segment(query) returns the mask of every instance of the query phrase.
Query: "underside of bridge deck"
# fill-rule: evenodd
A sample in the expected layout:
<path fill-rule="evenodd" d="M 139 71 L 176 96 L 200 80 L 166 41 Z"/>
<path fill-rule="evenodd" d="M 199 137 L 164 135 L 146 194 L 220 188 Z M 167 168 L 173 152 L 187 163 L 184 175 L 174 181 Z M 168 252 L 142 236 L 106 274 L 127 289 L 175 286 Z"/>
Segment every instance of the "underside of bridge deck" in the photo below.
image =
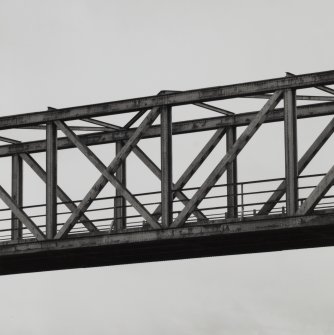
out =
<path fill-rule="evenodd" d="M 9 242 L 1 246 L 2 250 L 0 258 L 0 275 L 64 269 L 93 267 L 135 263 L 161 261 L 251 253 L 266 252 L 294 249 L 334 246 L 334 214 L 321 214 L 310 216 L 285 218 L 281 217 L 246 220 L 242 222 L 233 222 L 229 220 L 222 223 L 217 222 L 206 225 L 202 225 L 164 230 L 136 231 L 120 234 L 88 236 L 74 236 L 60 242 L 48 241 L 39 242 L 33 241 L 16 244 Z"/>

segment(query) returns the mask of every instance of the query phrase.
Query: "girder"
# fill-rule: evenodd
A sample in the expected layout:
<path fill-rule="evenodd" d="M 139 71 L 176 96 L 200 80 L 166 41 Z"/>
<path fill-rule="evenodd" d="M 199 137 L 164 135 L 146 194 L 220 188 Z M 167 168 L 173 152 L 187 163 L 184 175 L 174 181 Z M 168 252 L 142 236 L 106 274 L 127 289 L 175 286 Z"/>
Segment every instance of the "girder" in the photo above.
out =
<path fill-rule="evenodd" d="M 161 107 L 164 105 L 172 105 L 176 106 L 181 105 L 242 97 L 244 96 L 271 92 L 288 88 L 299 89 L 320 85 L 332 84 L 334 80 L 334 71 L 321 72 L 259 81 L 223 86 L 207 88 L 139 98 L 117 101 L 113 102 L 59 109 L 55 111 L 38 112 L 29 114 L 21 114 L 13 116 L 0 118 L 0 129 L 6 129 L 16 127 L 21 124 L 32 125 L 58 120 L 70 120 L 129 112 L 156 107 Z"/>
<path fill-rule="evenodd" d="M 178 122 L 173 123 L 172 128 L 173 135 L 177 135 L 191 133 L 214 130 L 224 127 L 232 126 L 237 127 L 247 126 L 257 115 L 258 111 L 243 113 L 232 116 L 216 117 Z M 111 132 L 102 132 L 83 135 L 78 135 L 85 145 L 96 145 L 112 143 L 119 141 L 126 141 L 135 133 L 136 128 L 125 130 L 115 130 Z M 47 143 L 43 140 L 39 140 L 9 145 L 0 146 L 0 157 L 5 157 L 17 153 L 34 153 L 45 152 Z M 334 103 L 322 103 L 320 104 L 314 104 L 297 106 L 297 119 L 312 118 L 312 117 L 333 115 L 334 111 Z M 284 121 L 284 109 L 277 108 L 267 114 L 263 122 L 265 123 L 280 122 Z M 153 125 L 143 134 L 142 139 L 160 137 L 161 135 L 161 129 L 160 125 Z M 57 142 L 58 150 L 73 148 L 75 147 L 71 141 L 65 137 L 59 137 Z"/>
<path fill-rule="evenodd" d="M 174 259 L 334 245 L 334 195 L 331 188 L 334 183 L 334 166 L 328 172 L 309 175 L 301 174 L 332 135 L 334 128 L 333 118 L 297 163 L 297 124 L 299 119 L 334 115 L 333 88 L 325 85 L 334 85 L 334 70 L 312 74 L 296 75 L 288 73 L 286 77 L 260 81 L 186 91 L 162 91 L 154 96 L 76 107 L 56 109 L 49 107 L 47 111 L 0 118 L 0 130 L 13 129 L 17 131 L 33 129 L 45 134 L 45 140 L 23 142 L 1 135 L 0 157 L 11 157 L 11 194 L 0 184 L 0 198 L 6 207 L 0 209 L 0 274 L 14 273 Z M 238 154 L 244 150 L 261 125 L 275 122 L 284 122 L 285 177 L 242 181 L 238 179 L 237 162 Z M 58 184 L 58 152 L 63 149 L 78 150 L 97 170 L 100 176 L 80 200 L 72 200 Z M 197 153 L 178 179 L 174 179 L 174 167 L 178 162 L 173 152 L 181 149 L 173 144 L 173 136 L 193 133 L 192 137 L 204 131 L 214 131 L 207 143 L 196 144 Z M 160 181 L 159 189 L 135 194 L 128 185 L 129 154 L 133 152 Z M 23 196 L 24 164 L 28 164 L 45 184 L 46 195 L 44 204 L 26 205 Z M 267 100 L 259 111 L 237 114 L 232 110 L 209 104 L 213 101 L 239 98 L 262 99 Z M 194 105 L 204 112 L 224 114 L 217 117 L 207 117 L 196 120 L 190 119 L 173 123 L 173 117 L 181 105 Z M 139 146 L 140 140 L 160 138 L 160 166 L 150 157 L 150 153 Z M 204 164 L 211 160 L 214 152 L 219 156 L 215 165 L 207 173 L 201 185 L 189 187 L 189 182 Z M 89 146 L 115 143 L 115 155 L 110 159 L 111 151 L 107 151 L 109 164 L 105 164 Z M 109 122 L 114 114 L 134 113 L 121 125 Z M 299 92 L 305 88 L 314 88 L 331 95 L 315 96 Z M 115 195 L 101 197 L 100 193 L 109 182 L 115 189 Z M 32 157 L 34 153 L 45 153 L 45 169 Z M 305 100 L 330 102 L 297 105 Z M 91 124 L 95 127 L 72 124 L 75 120 Z M 267 197 L 267 201 L 254 201 L 256 197 Z M 100 201 L 106 201 L 108 205 L 95 206 Z M 71 169 L 75 172 L 80 168 L 74 163 Z M 226 138 L 224 150 L 218 146 Z M 277 108 L 283 97 L 284 108 Z M 38 208 L 43 209 L 41 213 L 33 213 Z M 240 136 L 239 127 L 245 127 Z M 91 133 L 78 136 L 82 131 Z M 260 188 L 265 183 L 271 187 Z M 104 121 L 95 118 L 105 116 Z M 303 180 L 310 181 L 305 187 Z M 261 154 L 258 159 L 266 159 Z M 226 171 L 226 181 L 222 179 Z"/>

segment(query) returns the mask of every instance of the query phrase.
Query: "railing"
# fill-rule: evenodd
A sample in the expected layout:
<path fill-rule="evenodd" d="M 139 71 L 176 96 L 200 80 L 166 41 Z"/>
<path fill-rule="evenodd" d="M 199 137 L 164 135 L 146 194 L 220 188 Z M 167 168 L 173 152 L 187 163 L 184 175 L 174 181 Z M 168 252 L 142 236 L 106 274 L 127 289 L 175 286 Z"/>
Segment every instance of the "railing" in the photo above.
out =
<path fill-rule="evenodd" d="M 278 190 L 278 186 L 285 178 L 275 178 L 273 179 L 268 179 L 239 182 L 237 185 L 238 194 L 237 215 L 234 219 L 241 221 L 253 216 L 257 216 L 264 204 L 268 203 L 268 199 L 273 192 Z M 227 218 L 227 212 L 229 207 L 227 204 L 227 193 L 226 189 L 229 184 L 216 184 L 202 202 L 198 210 L 206 217 L 202 220 L 192 214 L 187 221 L 186 225 L 199 224 L 209 224 L 216 220 L 223 220 Z M 98 229 L 100 234 L 114 233 L 113 227 L 115 204 L 116 196 L 97 198 L 85 213 Z M 298 201 L 300 205 L 312 191 L 324 174 L 307 175 L 299 176 L 299 196 Z M 44 233 L 46 229 L 45 221 L 46 217 L 45 210 L 46 204 L 36 204 L 22 207 L 29 216 Z M 123 231 L 130 231 L 136 229 L 151 229 L 149 225 L 135 211 L 132 206 L 126 204 L 127 213 L 126 220 L 126 227 Z M 0 241 L 10 241 L 12 235 L 11 222 L 12 218 L 11 213 L 9 208 L 0 208 Z M 149 212 L 153 213 L 157 206 L 161 205 L 161 191 L 134 194 L 142 203 Z M 334 193 L 330 189 L 314 209 L 315 212 L 334 209 Z M 57 225 L 58 231 L 72 213 L 65 206 L 66 202 L 57 202 Z M 268 215 L 286 215 L 286 201 L 284 195 L 275 205 Z M 83 219 L 75 226 L 68 235 L 88 233 L 87 229 L 82 225 Z M 173 204 L 173 217 L 176 217 L 184 206 L 180 200 L 174 199 Z M 199 189 L 196 186 L 189 188 L 184 188 L 183 191 L 189 198 Z M 34 237 L 27 228 L 23 226 L 22 231 L 22 239 L 30 239 Z M 81 200 L 76 200 L 72 202 L 78 204 Z M 161 222 L 161 218 L 159 215 L 155 217 Z"/>

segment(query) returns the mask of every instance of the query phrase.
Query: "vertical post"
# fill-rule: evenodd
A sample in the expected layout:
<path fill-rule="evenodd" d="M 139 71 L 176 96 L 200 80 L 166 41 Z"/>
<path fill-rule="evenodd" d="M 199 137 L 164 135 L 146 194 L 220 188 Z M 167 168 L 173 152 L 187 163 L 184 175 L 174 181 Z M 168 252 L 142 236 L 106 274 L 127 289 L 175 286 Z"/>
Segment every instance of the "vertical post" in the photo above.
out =
<path fill-rule="evenodd" d="M 114 227 L 115 231 L 120 231 L 126 228 L 126 202 L 124 198 L 119 191 L 119 190 L 116 189 L 116 197 L 114 203 Z M 125 159 L 116 171 L 116 176 L 119 181 L 125 186 L 126 186 L 126 162 Z M 116 141 L 116 155 L 120 152 L 123 146 L 122 142 L 118 141 L 117 143 Z"/>
<path fill-rule="evenodd" d="M 298 207 L 298 172 L 297 149 L 297 128 L 296 105 L 296 101 L 295 90 L 290 89 L 286 89 L 284 93 L 284 124 L 285 146 L 285 164 L 286 186 L 286 209 L 287 215 L 294 215 Z"/>
<path fill-rule="evenodd" d="M 23 197 L 23 166 L 21 157 L 18 155 L 13 155 L 12 158 L 12 195 L 13 201 L 19 206 L 17 207 L 22 207 Z M 12 240 L 18 240 L 22 238 L 22 223 L 12 212 L 11 231 L 11 236 Z"/>
<path fill-rule="evenodd" d="M 170 106 L 163 106 L 161 112 L 161 173 L 162 171 L 161 185 L 162 217 L 162 227 L 168 227 L 172 223 L 173 219 L 173 207 L 172 184 L 172 110 Z"/>
<path fill-rule="evenodd" d="M 242 183 L 240 184 L 241 192 L 241 217 L 243 220 L 244 216 L 244 184 Z"/>
<path fill-rule="evenodd" d="M 46 172 L 47 176 L 46 185 L 46 237 L 49 239 L 53 239 L 57 232 L 57 197 L 56 193 L 57 189 L 57 129 L 56 125 L 52 122 L 48 122 L 46 126 Z"/>
<path fill-rule="evenodd" d="M 227 165 L 227 171 L 226 169 L 227 177 L 227 218 L 236 218 L 238 215 L 238 200 L 237 177 L 237 158 L 235 158 L 234 161 Z M 236 127 L 228 127 L 226 133 L 226 152 L 230 151 L 236 140 Z"/>

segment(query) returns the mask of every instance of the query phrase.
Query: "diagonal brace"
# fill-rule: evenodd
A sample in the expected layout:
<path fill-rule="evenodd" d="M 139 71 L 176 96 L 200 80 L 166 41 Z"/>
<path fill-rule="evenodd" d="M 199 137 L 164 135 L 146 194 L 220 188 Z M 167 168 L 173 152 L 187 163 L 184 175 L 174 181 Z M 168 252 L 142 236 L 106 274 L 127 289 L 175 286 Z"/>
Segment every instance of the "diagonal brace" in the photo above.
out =
<path fill-rule="evenodd" d="M 14 214 L 29 230 L 36 238 L 36 239 L 40 241 L 45 240 L 45 236 L 41 230 L 39 228 L 27 215 L 23 210 L 19 208 L 13 200 L 5 190 L 0 186 L 0 197 L 2 200 L 10 209 Z"/>
<path fill-rule="evenodd" d="M 157 165 L 136 145 L 132 149 L 134 153 L 152 172 L 157 178 L 161 180 L 161 171 Z M 189 201 L 188 197 L 180 190 L 177 190 L 174 195 L 173 198 L 177 197 L 180 201 L 182 201 L 185 206 L 188 201 Z M 198 219 L 199 220 L 206 220 L 207 218 L 201 211 L 197 210 L 193 212 L 195 213 L 194 214 Z M 157 221 L 160 217 L 160 215 L 157 211 L 159 210 L 159 213 L 161 213 L 161 205 L 159 205 L 159 206 L 154 213 L 153 217 L 155 217 Z M 210 150 L 209 148 L 205 147 L 205 154 L 207 150 L 209 152 L 206 154 L 209 154 L 213 148 Z M 114 126 L 119 129 L 123 129 L 127 126 L 122 127 L 118 126 Z M 177 187 L 176 186 L 177 185 L 173 184 L 173 188 Z M 133 118 L 136 118 L 140 112 Z M 142 111 L 146 113 L 146 110 Z M 216 132 L 220 132 L 220 129 L 219 131 Z M 225 132 L 224 130 L 223 135 Z"/>
<path fill-rule="evenodd" d="M 187 183 L 196 172 L 205 160 L 217 145 L 226 133 L 226 128 L 221 128 L 223 129 L 218 129 L 202 149 L 184 172 L 179 179 L 175 184 L 173 188 L 176 192 L 173 192 L 173 200 L 177 196 L 180 191 Z M 161 204 L 156 209 L 153 214 L 154 216 L 159 218 L 161 214 Z M 197 209 L 194 213 L 196 216 Z"/>
<path fill-rule="evenodd" d="M 157 165 L 137 146 L 133 149 L 134 154 L 150 169 L 157 178 L 161 180 L 162 176 L 161 171 Z M 185 206 L 189 200 L 187 196 L 180 190 L 174 192 L 173 198 L 177 197 Z M 194 210 L 194 215 L 200 220 L 205 220 L 207 219 L 205 215 L 200 211 L 196 210 L 195 212 Z M 161 210 L 158 215 L 155 210 L 154 214 L 153 212 L 153 216 L 157 221 L 160 217 L 161 213 Z M 175 189 L 175 184 L 173 184 L 173 189 Z M 158 208 L 162 208 L 160 204 Z"/>
<path fill-rule="evenodd" d="M 183 225 L 193 211 L 198 205 L 205 197 L 208 193 L 212 187 L 223 174 L 226 170 L 228 164 L 232 162 L 253 136 L 264 121 L 267 113 L 274 108 L 279 102 L 282 96 L 282 90 L 275 92 L 256 116 L 237 140 L 231 149 L 226 154 L 199 189 L 178 216 L 171 226 L 172 227 L 177 227 Z"/>
<path fill-rule="evenodd" d="M 37 162 L 31 155 L 25 153 L 21 153 L 20 156 L 31 168 L 45 183 L 46 181 L 47 176 L 45 171 Z M 77 207 L 76 206 L 64 191 L 58 186 L 57 187 L 57 195 L 60 200 L 64 202 L 66 207 L 73 212 L 74 211 L 75 211 Z M 82 215 L 81 219 L 82 219 L 81 223 L 91 232 L 97 232 L 98 230 L 95 226 L 89 219 L 86 215 Z M 20 143 L 22 142 L 16 140 L 12 140 L 14 144 L 15 143 Z"/>
<path fill-rule="evenodd" d="M 129 155 L 134 146 L 136 146 L 144 132 L 146 131 L 158 116 L 160 113 L 160 109 L 157 107 L 153 108 L 135 131 L 131 138 L 125 143 L 123 147 L 109 165 L 107 169 L 111 175 L 115 172 L 124 159 Z M 76 211 L 72 213 L 70 217 L 58 233 L 56 238 L 60 238 L 69 232 L 71 228 L 75 225 L 77 221 L 90 205 L 106 185 L 108 180 L 102 175 L 95 183 L 85 197 L 78 206 Z"/>
<path fill-rule="evenodd" d="M 298 162 L 298 176 L 302 173 L 306 167 L 334 132 L 334 117 L 316 139 Z M 285 193 L 286 185 L 285 179 L 277 188 L 260 210 L 257 215 L 268 215 L 270 212 L 276 205 Z"/>
<path fill-rule="evenodd" d="M 46 181 L 46 173 L 42 167 L 28 154 L 22 153 L 24 154 L 20 154 L 21 157 L 32 169 L 45 183 Z M 68 195 L 58 186 L 57 187 L 57 195 L 60 200 L 64 202 L 64 204 L 69 210 L 73 212 L 77 209 L 77 207 L 72 201 Z M 88 217 L 84 215 L 82 215 L 81 219 L 81 223 L 91 232 L 97 232 L 98 230 Z"/>
<path fill-rule="evenodd" d="M 153 228 L 160 228 L 160 226 L 149 213 L 127 189 L 122 185 L 120 181 L 109 172 L 107 168 L 93 152 L 84 144 L 80 140 L 76 134 L 64 123 L 60 121 L 56 121 L 57 125 L 64 133 L 77 147 L 92 163 L 102 174 L 110 183 L 120 191 L 122 195 L 147 221 Z"/>
<path fill-rule="evenodd" d="M 296 213 L 296 215 L 305 215 L 310 213 L 315 207 L 321 199 L 328 191 L 333 184 L 334 182 L 334 166 L 332 166 L 332 167 L 319 183 L 314 189 L 308 197 L 302 204 Z"/>

